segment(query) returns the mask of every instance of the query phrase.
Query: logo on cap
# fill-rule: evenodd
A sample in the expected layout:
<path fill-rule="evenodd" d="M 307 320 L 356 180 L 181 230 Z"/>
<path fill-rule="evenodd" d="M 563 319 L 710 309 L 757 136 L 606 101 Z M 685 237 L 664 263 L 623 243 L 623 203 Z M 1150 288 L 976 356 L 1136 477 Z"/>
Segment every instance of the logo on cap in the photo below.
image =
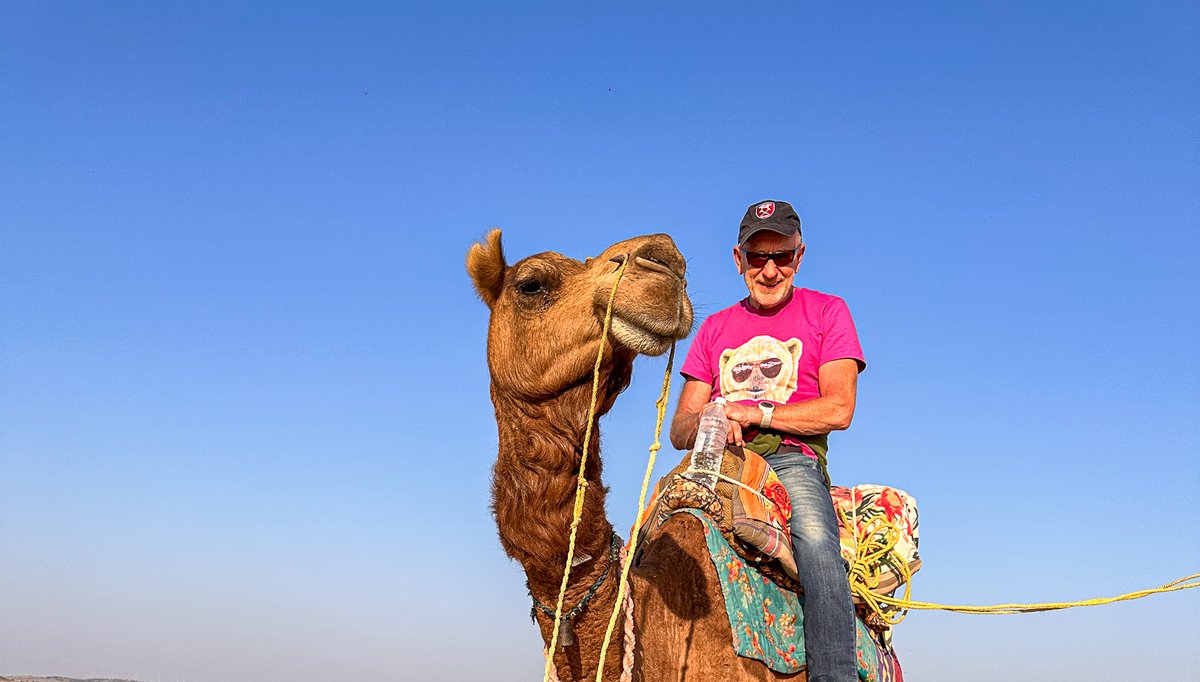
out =
<path fill-rule="evenodd" d="M 758 219 L 765 219 L 771 217 L 775 210 L 775 206 L 774 202 L 768 201 L 758 205 L 755 209 L 755 214 Z"/>

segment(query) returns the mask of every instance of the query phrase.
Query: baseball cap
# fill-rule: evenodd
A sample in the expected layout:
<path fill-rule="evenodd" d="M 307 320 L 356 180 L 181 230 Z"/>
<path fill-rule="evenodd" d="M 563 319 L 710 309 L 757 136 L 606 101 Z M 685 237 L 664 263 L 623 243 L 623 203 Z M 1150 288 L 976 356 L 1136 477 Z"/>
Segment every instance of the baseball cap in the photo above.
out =
<path fill-rule="evenodd" d="M 738 244 L 743 244 L 754 234 L 762 230 L 769 230 L 784 235 L 801 234 L 801 221 L 791 205 L 787 202 L 771 200 L 766 200 L 754 204 L 749 207 L 741 222 L 739 231 Z"/>

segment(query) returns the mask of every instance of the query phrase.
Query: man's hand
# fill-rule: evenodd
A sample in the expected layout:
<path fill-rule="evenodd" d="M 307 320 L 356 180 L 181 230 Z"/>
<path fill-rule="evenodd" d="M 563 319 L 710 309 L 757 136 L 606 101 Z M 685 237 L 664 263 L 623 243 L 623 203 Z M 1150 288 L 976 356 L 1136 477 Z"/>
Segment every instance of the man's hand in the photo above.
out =
<path fill-rule="evenodd" d="M 682 389 L 677 409 L 670 428 L 670 440 L 676 449 L 687 450 L 693 447 L 699 423 L 699 415 L 709 403 L 713 386 L 705 382 L 689 378 Z M 755 405 L 745 405 L 734 403 L 726 403 L 725 411 L 731 427 L 726 442 L 740 446 L 745 446 L 743 431 L 744 427 L 757 426 L 762 418 L 762 411 Z"/>
<path fill-rule="evenodd" d="M 741 446 L 745 445 L 743 430 L 747 427 L 757 427 L 762 419 L 762 410 L 756 405 L 748 405 L 737 403 L 726 403 L 725 408 L 726 416 L 730 424 L 730 430 L 727 442 Z"/>

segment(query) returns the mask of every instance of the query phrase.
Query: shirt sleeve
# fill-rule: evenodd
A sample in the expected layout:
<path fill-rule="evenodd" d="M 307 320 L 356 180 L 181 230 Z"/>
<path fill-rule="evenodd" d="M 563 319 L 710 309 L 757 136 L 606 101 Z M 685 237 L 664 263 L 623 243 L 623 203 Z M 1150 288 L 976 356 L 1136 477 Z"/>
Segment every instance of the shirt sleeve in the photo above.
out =
<path fill-rule="evenodd" d="M 831 297 L 823 312 L 824 333 L 819 358 L 819 365 L 835 360 L 850 358 L 857 362 L 860 374 L 866 367 L 866 363 L 851 314 L 845 301 L 838 297 Z"/>
<path fill-rule="evenodd" d="M 711 326 L 707 318 L 701 325 L 694 338 L 680 371 L 685 380 L 690 379 L 697 379 L 713 386 L 715 374 L 712 367 L 712 355 L 710 351 L 711 343 Z"/>

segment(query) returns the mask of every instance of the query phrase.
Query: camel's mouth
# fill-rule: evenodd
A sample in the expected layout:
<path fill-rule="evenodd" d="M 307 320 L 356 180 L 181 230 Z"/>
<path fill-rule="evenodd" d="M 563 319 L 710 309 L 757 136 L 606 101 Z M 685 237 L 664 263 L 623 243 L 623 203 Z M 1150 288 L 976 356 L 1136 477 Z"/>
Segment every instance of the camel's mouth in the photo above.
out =
<path fill-rule="evenodd" d="M 685 262 L 668 235 L 650 235 L 614 245 L 594 261 L 600 272 L 595 279 L 594 302 L 597 317 L 602 320 L 606 309 L 612 307 L 611 331 L 615 340 L 626 348 L 640 354 L 655 356 L 665 353 L 676 340 L 684 338 L 690 333 L 693 320 L 691 304 L 686 292 Z M 624 268 L 624 280 L 617 273 L 620 268 Z"/>
<path fill-rule="evenodd" d="M 611 324 L 611 332 L 618 342 L 637 353 L 653 356 L 661 355 L 668 350 L 675 339 L 671 336 L 656 333 L 620 315 L 614 314 Z"/>

